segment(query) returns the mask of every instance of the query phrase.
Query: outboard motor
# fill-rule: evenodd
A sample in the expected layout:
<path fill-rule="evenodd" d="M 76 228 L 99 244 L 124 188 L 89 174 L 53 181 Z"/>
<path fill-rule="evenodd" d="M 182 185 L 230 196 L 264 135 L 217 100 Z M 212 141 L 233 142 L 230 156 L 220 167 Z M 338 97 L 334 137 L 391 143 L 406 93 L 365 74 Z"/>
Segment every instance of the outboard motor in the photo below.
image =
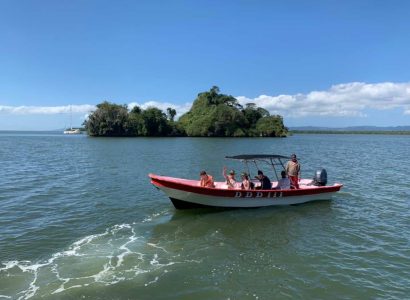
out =
<path fill-rule="evenodd" d="M 313 179 L 315 187 L 316 186 L 325 186 L 327 183 L 327 171 L 323 168 L 317 170 Z"/>

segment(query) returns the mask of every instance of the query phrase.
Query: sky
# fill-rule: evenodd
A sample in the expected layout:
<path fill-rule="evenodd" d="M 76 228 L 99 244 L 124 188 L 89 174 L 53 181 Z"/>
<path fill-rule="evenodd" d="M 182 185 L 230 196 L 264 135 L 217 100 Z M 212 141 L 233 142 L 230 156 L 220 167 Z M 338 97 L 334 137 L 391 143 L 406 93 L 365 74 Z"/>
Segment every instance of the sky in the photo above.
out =
<path fill-rule="evenodd" d="M 283 115 L 286 126 L 315 126 L 338 127 L 366 125 L 377 126 L 397 126 L 410 125 L 410 1 L 357 0 L 331 1 L 259 1 L 243 0 L 175 1 L 35 0 L 0 0 L 0 130 L 50 130 L 70 127 L 70 115 L 74 126 L 79 126 L 96 105 L 105 100 L 130 106 L 139 105 L 145 108 L 153 105 L 163 109 L 174 107 L 180 115 L 189 110 L 198 93 L 209 90 L 214 84 L 225 94 L 233 95 L 242 103 L 253 102 L 275 114 Z"/>

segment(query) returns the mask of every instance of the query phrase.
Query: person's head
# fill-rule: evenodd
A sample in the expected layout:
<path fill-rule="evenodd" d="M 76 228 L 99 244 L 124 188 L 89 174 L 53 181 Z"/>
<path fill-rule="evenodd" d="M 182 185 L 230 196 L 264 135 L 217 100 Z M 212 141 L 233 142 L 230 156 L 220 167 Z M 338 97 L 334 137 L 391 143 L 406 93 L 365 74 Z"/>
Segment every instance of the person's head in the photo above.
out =
<path fill-rule="evenodd" d="M 235 171 L 234 170 L 230 170 L 229 175 L 233 176 L 231 177 L 235 176 Z"/>
<path fill-rule="evenodd" d="M 295 162 L 296 160 L 297 162 L 297 159 L 296 154 L 292 154 L 291 156 L 291 160 Z"/>
<path fill-rule="evenodd" d="M 282 178 L 286 178 L 286 173 L 283 169 L 283 171 L 281 171 L 281 176 Z"/>
<path fill-rule="evenodd" d="M 259 169 L 257 173 L 258 175 L 254 177 L 261 179 L 262 179 L 264 175 L 262 171 L 260 170 Z"/>
<path fill-rule="evenodd" d="M 244 171 L 241 175 L 241 178 L 244 180 L 248 180 L 249 178 L 248 174 L 245 172 Z"/>
<path fill-rule="evenodd" d="M 202 178 L 206 178 L 207 177 L 207 173 L 205 171 L 201 171 L 200 173 L 200 177 Z"/>

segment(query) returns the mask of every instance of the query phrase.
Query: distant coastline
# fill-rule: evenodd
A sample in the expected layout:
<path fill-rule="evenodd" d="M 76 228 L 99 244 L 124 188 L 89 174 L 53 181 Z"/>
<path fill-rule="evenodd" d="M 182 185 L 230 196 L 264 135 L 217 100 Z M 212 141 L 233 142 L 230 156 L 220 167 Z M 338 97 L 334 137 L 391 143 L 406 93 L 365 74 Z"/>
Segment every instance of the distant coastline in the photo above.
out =
<path fill-rule="evenodd" d="M 357 126 L 337 128 L 318 127 L 308 126 L 303 126 L 301 127 L 290 127 L 289 130 L 291 134 L 373 134 L 396 135 L 410 135 L 410 126 L 390 126 L 386 127 L 372 126 Z"/>
<path fill-rule="evenodd" d="M 299 130 L 291 130 L 290 133 L 293 134 L 363 134 L 392 135 L 410 135 L 410 131 L 337 131 L 327 130 L 319 131 Z"/>
<path fill-rule="evenodd" d="M 355 134 L 359 135 L 363 134 L 364 135 L 368 134 L 379 135 L 410 135 L 410 131 L 403 131 L 381 130 L 378 131 L 374 130 L 363 131 L 345 130 L 290 130 L 287 136 L 291 136 L 295 134 L 313 134 L 311 135 L 318 134 Z M 44 134 L 59 135 L 63 135 L 63 131 L 59 130 L 0 130 L 0 134 Z M 167 136 L 170 137 L 188 137 L 186 136 Z M 88 135 L 85 131 L 82 135 Z M 153 136 L 156 137 L 165 137 L 163 136 Z M 258 136 L 254 138 L 259 138 Z"/>

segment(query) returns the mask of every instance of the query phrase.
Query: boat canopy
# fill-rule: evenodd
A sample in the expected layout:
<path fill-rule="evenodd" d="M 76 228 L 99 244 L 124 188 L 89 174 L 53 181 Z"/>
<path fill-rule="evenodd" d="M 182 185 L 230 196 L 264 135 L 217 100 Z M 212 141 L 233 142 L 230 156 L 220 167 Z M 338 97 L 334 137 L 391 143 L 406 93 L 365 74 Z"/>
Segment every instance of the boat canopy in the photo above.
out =
<path fill-rule="evenodd" d="M 258 163 L 264 163 L 268 165 L 272 168 L 274 174 L 277 180 L 281 177 L 279 176 L 280 170 L 285 170 L 285 163 L 283 160 L 289 159 L 289 157 L 281 155 L 271 154 L 244 154 L 246 155 L 227 156 L 224 158 L 228 159 L 239 160 L 245 163 L 249 176 L 250 174 L 250 169 L 248 163 L 253 163 L 258 171 L 261 169 Z M 276 168 L 279 167 L 279 170 Z"/>

